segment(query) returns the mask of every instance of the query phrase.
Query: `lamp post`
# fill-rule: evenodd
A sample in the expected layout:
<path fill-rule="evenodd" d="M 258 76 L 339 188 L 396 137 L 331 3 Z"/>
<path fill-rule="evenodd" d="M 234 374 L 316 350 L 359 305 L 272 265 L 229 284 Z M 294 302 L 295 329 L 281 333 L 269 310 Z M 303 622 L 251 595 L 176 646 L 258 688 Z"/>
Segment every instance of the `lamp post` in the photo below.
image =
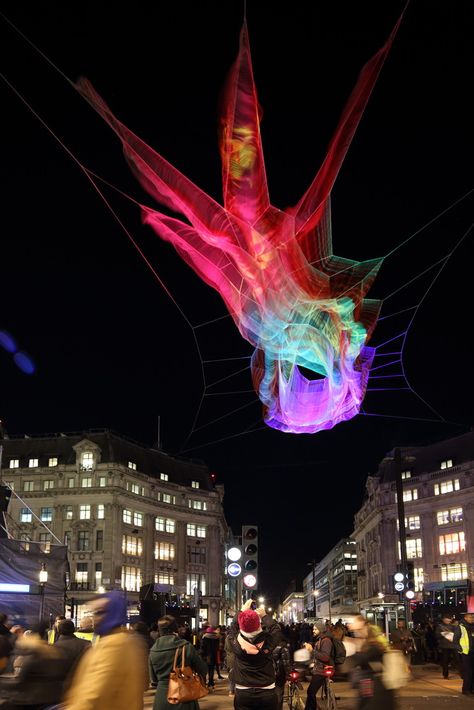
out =
<path fill-rule="evenodd" d="M 44 598 L 45 586 L 48 580 L 48 572 L 46 568 L 46 564 L 42 563 L 41 569 L 39 573 L 40 598 L 39 622 L 41 622 L 43 618 L 44 608 Z"/>

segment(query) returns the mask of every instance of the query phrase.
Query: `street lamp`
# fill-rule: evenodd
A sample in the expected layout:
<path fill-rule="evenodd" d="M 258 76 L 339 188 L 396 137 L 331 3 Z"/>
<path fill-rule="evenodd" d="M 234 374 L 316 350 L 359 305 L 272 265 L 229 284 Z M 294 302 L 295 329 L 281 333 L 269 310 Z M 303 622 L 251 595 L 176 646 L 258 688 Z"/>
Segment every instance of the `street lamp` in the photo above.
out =
<path fill-rule="evenodd" d="M 46 564 L 42 563 L 41 569 L 39 573 L 40 598 L 40 602 L 39 621 L 41 622 L 43 617 L 44 607 L 44 596 L 45 586 L 48 580 L 48 572 L 46 568 Z"/>
<path fill-rule="evenodd" d="M 264 604 L 265 599 L 263 598 L 265 597 L 261 596 L 258 598 L 258 602 L 261 604 Z"/>

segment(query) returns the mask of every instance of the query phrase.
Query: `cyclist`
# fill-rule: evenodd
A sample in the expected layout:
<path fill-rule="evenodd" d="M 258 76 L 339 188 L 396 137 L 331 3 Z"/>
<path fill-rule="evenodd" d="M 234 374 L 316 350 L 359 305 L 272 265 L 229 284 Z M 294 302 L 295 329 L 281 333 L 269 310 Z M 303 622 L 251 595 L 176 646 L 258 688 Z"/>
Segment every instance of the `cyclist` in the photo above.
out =
<path fill-rule="evenodd" d="M 307 649 L 312 651 L 312 660 L 314 664 L 312 670 L 312 678 L 307 690 L 307 696 L 305 710 L 317 710 L 316 696 L 318 691 L 324 683 L 328 673 L 328 667 L 335 668 L 335 654 L 333 641 L 331 631 L 322 624 L 315 624 L 313 631 L 315 638 L 314 645 L 307 643 L 304 644 Z"/>
<path fill-rule="evenodd" d="M 279 709 L 283 708 L 283 702 L 284 690 L 286 682 L 292 669 L 291 663 L 290 646 L 288 639 L 284 636 L 284 629 L 281 624 L 282 635 L 277 645 L 273 650 L 272 656 L 275 669 L 275 688 L 277 696 Z"/>

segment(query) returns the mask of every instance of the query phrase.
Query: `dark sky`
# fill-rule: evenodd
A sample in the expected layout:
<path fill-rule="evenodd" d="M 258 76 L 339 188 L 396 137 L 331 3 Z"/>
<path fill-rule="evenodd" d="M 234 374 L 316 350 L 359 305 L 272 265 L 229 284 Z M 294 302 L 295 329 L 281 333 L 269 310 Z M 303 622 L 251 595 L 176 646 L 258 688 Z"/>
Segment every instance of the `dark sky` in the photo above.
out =
<path fill-rule="evenodd" d="M 385 302 L 385 316 L 422 303 L 409 330 L 403 360 L 406 376 L 415 392 L 370 392 L 364 404 L 367 414 L 312 437 L 282 434 L 262 426 L 260 405 L 251 388 L 248 369 L 206 391 L 239 393 L 204 398 L 194 433 L 187 440 L 202 397 L 202 359 L 247 357 L 252 352 L 228 317 L 196 330 L 200 352 L 196 348 L 192 329 L 154 278 L 102 200 L 76 164 L 7 85 L 1 81 L 2 129 L 2 224 L 1 267 L 2 309 L 0 324 L 36 362 L 36 374 L 26 377 L 13 363 L 10 355 L 0 349 L 1 414 L 11 434 L 70 431 L 107 426 L 149 445 L 155 441 L 159 415 L 164 450 L 206 460 L 226 489 L 225 512 L 236 533 L 242 523 L 260 524 L 262 592 L 279 594 L 292 577 L 301 577 L 310 558 L 318 559 L 342 536 L 351 533 L 353 516 L 362 500 L 365 477 L 393 445 L 416 444 L 462 433 L 473 423 L 471 272 L 472 237 L 466 236 L 433 283 L 434 270 Z M 334 252 L 358 260 L 388 253 L 473 188 L 472 94 L 474 9 L 470 0 L 412 0 L 333 191 Z M 2 12 L 71 79 L 87 76 L 122 121 L 217 200 L 221 200 L 217 129 L 217 107 L 220 90 L 237 50 L 243 2 L 179 1 L 171 3 L 135 2 L 124 9 L 104 3 L 2 2 Z M 292 2 L 281 5 L 264 0 L 248 0 L 247 13 L 257 89 L 264 113 L 262 131 L 272 204 L 282 208 L 297 201 L 313 177 L 360 68 L 385 40 L 402 9 L 403 2 Z M 134 198 L 151 204 L 128 171 L 117 139 L 60 75 L 0 18 L 1 72 L 81 162 Z M 205 286 L 168 246 L 141 224 L 137 207 L 108 188 L 104 194 L 194 326 L 226 315 L 219 296 Z M 386 260 L 372 295 L 385 298 L 454 249 L 472 222 L 474 200 L 471 194 Z M 204 365 L 208 385 L 244 368 L 246 360 Z M 409 323 L 406 316 L 385 320 L 373 339 L 374 346 L 399 333 Z"/>

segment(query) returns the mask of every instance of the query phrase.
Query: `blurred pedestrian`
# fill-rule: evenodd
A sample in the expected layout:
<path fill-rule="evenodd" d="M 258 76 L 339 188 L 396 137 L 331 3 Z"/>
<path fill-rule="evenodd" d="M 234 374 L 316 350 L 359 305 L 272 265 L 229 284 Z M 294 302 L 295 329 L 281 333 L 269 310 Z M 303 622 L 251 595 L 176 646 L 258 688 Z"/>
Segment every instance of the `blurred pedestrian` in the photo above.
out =
<path fill-rule="evenodd" d="M 90 604 L 94 621 L 94 629 L 100 638 L 80 660 L 65 698 L 64 710 L 143 710 L 143 693 L 148 687 L 147 659 L 144 644 L 137 636 L 128 632 L 125 627 L 127 620 L 127 603 L 125 594 L 118 591 L 111 591 L 94 599 Z"/>
<path fill-rule="evenodd" d="M 360 638 L 362 643 L 360 651 L 349 657 L 347 662 L 352 666 L 353 670 L 351 676 L 353 687 L 357 689 L 358 695 L 357 710 L 395 710 L 395 698 L 393 690 L 388 690 L 383 684 L 380 671 L 382 667 L 384 654 L 388 649 L 388 643 L 380 628 L 374 625 L 369 625 L 364 617 L 358 615 L 350 625 L 350 629 L 356 638 Z"/>
<path fill-rule="evenodd" d="M 201 655 L 208 667 L 208 680 L 207 685 L 211 693 L 214 689 L 215 684 L 214 677 L 214 673 L 216 665 L 219 645 L 219 640 L 214 627 L 208 626 L 202 636 L 200 650 Z"/>
<path fill-rule="evenodd" d="M 233 679 L 233 675 L 234 655 L 231 641 L 231 637 L 227 633 L 225 641 L 225 649 L 226 665 L 228 673 L 228 695 L 233 698 L 235 694 L 235 682 Z"/>
<path fill-rule="evenodd" d="M 149 657 L 149 669 L 152 682 L 156 684 L 156 692 L 153 706 L 153 710 L 168 710 L 172 707 L 176 710 L 199 710 L 199 702 L 195 701 L 170 705 L 167 699 L 169 678 L 172 670 L 176 652 L 179 648 L 178 659 L 179 666 L 181 666 L 181 655 L 183 646 L 185 651 L 185 665 L 189 666 L 204 679 L 207 672 L 207 665 L 195 649 L 193 645 L 178 636 L 178 626 L 175 618 L 169 614 L 158 620 L 158 628 L 159 636 L 151 649 Z M 111 705 L 110 710 L 116 710 Z"/>

